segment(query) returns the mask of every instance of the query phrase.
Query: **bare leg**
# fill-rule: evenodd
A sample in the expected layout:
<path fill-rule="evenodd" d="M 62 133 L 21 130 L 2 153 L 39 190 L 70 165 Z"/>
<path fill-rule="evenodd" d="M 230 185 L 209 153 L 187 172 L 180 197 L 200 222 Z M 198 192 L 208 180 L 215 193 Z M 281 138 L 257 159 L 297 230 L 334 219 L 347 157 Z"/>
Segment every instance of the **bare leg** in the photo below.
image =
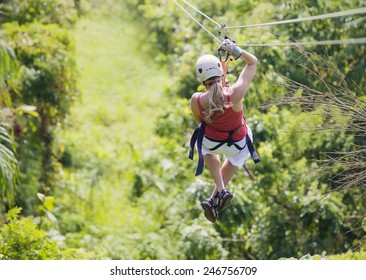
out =
<path fill-rule="evenodd" d="M 221 172 L 224 184 L 224 187 L 226 187 L 229 182 L 234 174 L 238 168 L 238 167 L 235 166 L 231 164 L 231 162 L 227 159 L 226 159 L 221 168 Z"/>
<path fill-rule="evenodd" d="M 215 183 L 215 187 L 211 195 L 211 198 L 215 200 L 214 197 L 216 194 L 221 192 L 227 185 L 236 171 L 237 167 L 232 165 L 229 160 L 226 159 L 221 168 L 221 164 L 220 159 L 218 155 L 217 155 L 210 154 L 205 156 L 205 161 L 208 168 Z"/>
<path fill-rule="evenodd" d="M 217 199 L 213 197 L 217 194 L 217 193 L 222 191 L 224 188 L 224 183 L 223 178 L 221 172 L 221 164 L 220 159 L 218 155 L 210 154 L 207 155 L 205 155 L 205 160 L 206 166 L 207 166 L 214 181 L 215 185 L 215 187 L 211 195 L 211 197 L 215 202 L 216 204 L 217 200 Z"/>
<path fill-rule="evenodd" d="M 231 164 L 229 160 L 226 159 L 223 165 L 221 166 L 220 156 L 213 154 L 209 154 L 205 156 L 205 162 L 215 183 L 215 186 L 212 193 L 210 197 L 215 204 L 219 204 L 219 198 L 217 198 L 217 194 L 222 192 L 225 188 L 228 183 L 231 179 L 237 168 Z M 219 206 L 224 208 L 221 209 L 223 210 L 229 206 L 231 202 L 230 201 L 233 196 L 228 193 L 226 193 L 223 198 L 223 203 Z M 202 202 L 202 206 L 205 212 L 205 217 L 212 222 L 215 222 L 216 218 L 213 221 L 213 217 L 207 213 L 208 210 L 206 202 Z M 212 212 L 213 216 L 217 215 L 216 209 L 211 207 Z M 227 198 L 226 195 L 232 196 Z"/>

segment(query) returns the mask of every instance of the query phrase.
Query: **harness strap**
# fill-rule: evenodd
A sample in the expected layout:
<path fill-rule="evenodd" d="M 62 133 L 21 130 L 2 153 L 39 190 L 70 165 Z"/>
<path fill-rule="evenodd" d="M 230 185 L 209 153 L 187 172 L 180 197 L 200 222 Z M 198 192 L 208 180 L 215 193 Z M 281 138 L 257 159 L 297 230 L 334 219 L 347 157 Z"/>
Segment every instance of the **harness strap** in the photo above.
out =
<path fill-rule="evenodd" d="M 234 142 L 232 137 L 236 129 L 235 129 L 231 131 L 228 131 L 229 134 L 227 139 L 223 140 L 217 140 L 209 138 L 206 136 L 207 139 L 213 142 L 215 142 L 220 143 L 214 147 L 208 150 L 213 151 L 221 147 L 222 145 L 227 144 L 228 146 L 229 147 L 233 145 L 240 151 L 244 149 L 246 147 L 246 143 L 243 147 L 241 147 L 237 144 Z"/>
<path fill-rule="evenodd" d="M 253 144 L 249 136 L 249 134 L 247 134 L 246 137 L 246 143 L 247 143 L 250 154 L 255 164 L 259 163 L 260 161 L 260 159 L 257 153 L 254 148 Z"/>
<path fill-rule="evenodd" d="M 192 161 L 194 157 L 194 146 L 197 141 L 197 147 L 199 159 L 198 161 L 198 165 L 196 171 L 195 176 L 202 174 L 204 165 L 204 158 L 202 152 L 202 145 L 204 134 L 206 124 L 207 123 L 203 121 L 200 125 L 200 126 L 195 129 L 190 141 L 190 146 L 189 157 Z"/>
<path fill-rule="evenodd" d="M 194 157 L 194 146 L 197 141 L 197 147 L 199 159 L 198 160 L 198 165 L 196 171 L 195 176 L 199 176 L 203 172 L 204 164 L 204 158 L 202 152 L 202 145 L 206 124 L 207 123 L 203 121 L 194 131 L 191 138 L 190 143 L 189 157 L 192 161 Z M 230 135 L 228 139 L 222 141 L 209 139 L 211 141 L 218 142 L 219 144 L 210 150 L 212 151 L 217 149 L 226 143 L 235 146 L 239 150 L 243 150 L 248 144 L 248 149 L 253 160 L 255 164 L 259 163 L 260 159 L 257 153 L 254 148 L 253 144 L 248 133 L 246 136 L 246 143 L 242 148 L 238 145 L 232 140 L 232 136 L 235 130 L 232 131 L 230 131 L 229 136 L 231 133 L 231 140 L 227 140 L 230 138 Z"/>
<path fill-rule="evenodd" d="M 220 140 L 219 144 L 214 147 L 208 150 L 212 151 L 216 150 L 225 144 L 228 143 L 228 147 L 232 146 L 230 145 L 229 144 L 228 142 L 224 140 L 222 143 Z M 234 145 L 239 151 L 243 150 L 246 146 L 246 144 L 242 147 L 241 148 L 238 144 L 234 143 L 232 145 Z M 211 141 L 210 138 L 209 140 Z"/>

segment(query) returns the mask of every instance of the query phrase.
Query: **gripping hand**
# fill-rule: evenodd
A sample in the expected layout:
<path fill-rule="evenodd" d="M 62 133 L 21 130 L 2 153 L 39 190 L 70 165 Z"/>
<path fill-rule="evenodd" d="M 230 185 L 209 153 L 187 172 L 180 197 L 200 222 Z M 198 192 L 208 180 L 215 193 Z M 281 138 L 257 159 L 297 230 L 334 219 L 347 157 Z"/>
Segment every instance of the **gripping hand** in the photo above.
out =
<path fill-rule="evenodd" d="M 241 48 L 232 41 L 229 39 L 223 39 L 218 49 L 220 51 L 226 51 L 236 60 L 240 57 L 243 51 Z"/>

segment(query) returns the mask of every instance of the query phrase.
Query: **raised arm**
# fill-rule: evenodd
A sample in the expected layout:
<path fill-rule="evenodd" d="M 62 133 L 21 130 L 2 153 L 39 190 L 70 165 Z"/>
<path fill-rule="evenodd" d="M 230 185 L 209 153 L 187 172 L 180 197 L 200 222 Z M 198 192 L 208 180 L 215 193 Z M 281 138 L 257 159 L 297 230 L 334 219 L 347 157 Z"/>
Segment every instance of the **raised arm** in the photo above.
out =
<path fill-rule="evenodd" d="M 257 58 L 252 54 L 248 52 L 243 50 L 232 41 L 229 39 L 224 39 L 220 45 L 219 50 L 224 50 L 229 52 L 232 57 L 236 60 L 240 58 L 245 61 L 246 65 L 242 71 L 238 79 L 232 88 L 233 90 L 231 99 L 234 104 L 240 103 L 246 92 L 254 76 L 257 64 Z"/>
<path fill-rule="evenodd" d="M 242 71 L 238 79 L 235 83 L 232 88 L 232 100 L 233 104 L 241 102 L 242 99 L 247 91 L 248 87 L 254 76 L 256 70 L 257 62 L 257 58 L 252 54 L 246 51 L 242 50 L 242 52 L 240 58 L 244 60 L 246 63 L 246 65 Z"/>

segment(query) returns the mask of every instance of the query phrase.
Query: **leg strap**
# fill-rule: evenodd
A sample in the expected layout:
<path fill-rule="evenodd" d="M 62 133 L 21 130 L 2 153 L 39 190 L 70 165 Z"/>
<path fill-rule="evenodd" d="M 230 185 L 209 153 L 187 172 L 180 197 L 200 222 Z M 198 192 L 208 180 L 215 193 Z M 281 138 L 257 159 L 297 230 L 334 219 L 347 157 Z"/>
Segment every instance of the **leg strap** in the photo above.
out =
<path fill-rule="evenodd" d="M 202 145 L 205 129 L 206 123 L 202 122 L 198 128 L 196 128 L 192 136 L 190 142 L 190 146 L 189 157 L 192 161 L 194 157 L 194 146 L 197 141 L 197 147 L 199 159 L 198 161 L 198 165 L 196 171 L 195 176 L 202 174 L 204 166 L 204 158 L 202 152 Z"/>
<path fill-rule="evenodd" d="M 250 154 L 255 164 L 259 163 L 260 161 L 260 159 L 257 153 L 254 148 L 253 144 L 248 134 L 247 133 L 246 140 Z"/>

